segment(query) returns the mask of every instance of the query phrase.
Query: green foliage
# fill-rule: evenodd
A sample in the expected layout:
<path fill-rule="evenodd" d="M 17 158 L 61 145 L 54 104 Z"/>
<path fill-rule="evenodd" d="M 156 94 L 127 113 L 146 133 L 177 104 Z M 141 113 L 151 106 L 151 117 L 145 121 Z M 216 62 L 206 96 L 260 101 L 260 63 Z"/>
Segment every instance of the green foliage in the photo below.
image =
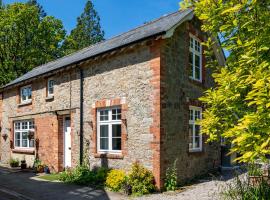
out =
<path fill-rule="evenodd" d="M 166 172 L 166 177 L 164 186 L 165 186 L 166 191 L 175 191 L 177 188 L 177 170 L 176 166 L 177 160 L 176 160 L 173 165 L 173 166 L 167 169 Z"/>
<path fill-rule="evenodd" d="M 13 167 L 19 167 L 19 160 L 17 159 L 11 158 L 9 162 L 10 166 Z"/>
<path fill-rule="evenodd" d="M 100 24 L 100 18 L 94 7 L 92 1 L 88 0 L 85 6 L 84 11 L 81 15 L 81 16 L 77 18 L 77 23 L 76 28 L 72 30 L 70 35 L 67 37 L 64 43 L 64 48 L 67 54 L 71 53 L 89 46 L 101 41 L 104 40 L 104 31 L 102 31 Z"/>
<path fill-rule="evenodd" d="M 28 0 L 27 4 L 31 5 L 32 6 L 36 6 L 38 9 L 38 11 L 40 18 L 43 18 L 47 16 L 47 15 L 43 8 L 38 2 L 37 0 Z"/>
<path fill-rule="evenodd" d="M 205 43 L 208 50 L 206 53 L 208 60 L 207 66 L 212 68 L 214 72 L 215 87 L 208 90 L 200 100 L 206 105 L 203 120 L 201 121 L 202 129 L 202 133 L 207 134 L 210 141 L 219 139 L 223 136 L 228 143 L 232 143 L 232 147 L 231 152 L 237 152 L 240 156 L 237 160 L 244 162 L 251 162 L 259 158 L 265 160 L 265 156 L 270 153 L 270 91 L 270 42 L 269 38 L 270 30 L 270 25 L 269 21 L 270 15 L 269 9 L 270 5 L 270 1 L 260 0 L 244 0 L 240 1 L 236 0 L 199 0 L 185 0 L 182 6 L 185 7 L 193 6 L 195 10 L 195 15 L 203 21 L 202 29 L 212 35 Z M 212 46 L 218 42 L 215 38 L 220 38 L 220 45 L 230 53 L 226 61 L 226 66 L 220 66 L 212 59 L 213 55 Z"/>
<path fill-rule="evenodd" d="M 81 185 L 95 185 L 95 186 L 99 185 L 103 185 L 106 179 L 108 171 L 108 169 L 104 168 L 99 168 L 94 171 L 91 171 L 88 166 L 83 165 L 81 166 L 77 166 L 76 168 L 72 169 L 65 169 L 67 170 L 61 173 L 60 172 L 59 180 L 60 180 L 66 183 L 69 183 Z"/>
<path fill-rule="evenodd" d="M 150 171 L 141 165 L 137 162 L 133 164 L 132 167 L 131 171 L 128 176 L 128 183 L 132 188 L 132 194 L 137 195 L 139 195 L 148 194 L 156 190 L 154 183 L 154 177 L 151 171 Z"/>
<path fill-rule="evenodd" d="M 126 178 L 125 172 L 122 170 L 114 169 L 112 170 L 108 173 L 108 175 L 106 181 L 106 186 L 111 190 L 117 192 L 121 190 L 125 181 L 125 176 Z"/>
<path fill-rule="evenodd" d="M 7 5 L 0 9 L 0 86 L 3 85 L 20 76 L 37 66 L 43 64 L 60 57 L 63 55 L 63 50 L 60 48 L 65 36 L 65 31 L 61 21 L 51 16 L 47 16 L 43 18 L 40 18 L 38 7 L 27 4 L 19 3 L 16 3 Z"/>
<path fill-rule="evenodd" d="M 222 199 L 227 200 L 268 200 L 270 196 L 270 186 L 267 182 L 262 180 L 258 185 L 254 186 L 249 183 L 248 179 L 242 178 L 244 177 L 239 177 L 237 176 L 235 180 L 232 182 L 228 182 L 225 187 L 226 188 L 222 188 L 222 192 L 221 193 Z"/>
<path fill-rule="evenodd" d="M 249 164 L 247 170 L 248 168 L 248 175 L 251 176 L 262 176 L 263 174 L 263 172 L 259 165 L 258 165 L 254 163 L 251 163 Z"/>

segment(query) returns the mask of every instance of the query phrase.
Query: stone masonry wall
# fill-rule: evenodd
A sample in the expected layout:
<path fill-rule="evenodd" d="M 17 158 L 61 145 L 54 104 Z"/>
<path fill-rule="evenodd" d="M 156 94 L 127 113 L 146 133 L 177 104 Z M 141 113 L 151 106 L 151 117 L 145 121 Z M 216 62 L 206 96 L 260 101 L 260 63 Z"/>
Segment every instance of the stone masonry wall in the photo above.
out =
<path fill-rule="evenodd" d="M 194 81 L 190 80 L 188 68 L 189 38 L 189 33 L 191 32 L 199 37 L 204 35 L 198 30 L 199 24 L 195 30 L 194 20 L 192 23 L 186 23 L 177 29 L 173 37 L 166 40 L 162 48 L 161 65 L 164 65 L 164 78 L 162 86 L 163 88 L 161 105 L 162 109 L 161 113 L 162 117 L 161 122 L 165 132 L 164 136 L 162 139 L 162 148 L 161 152 L 163 152 L 161 163 L 163 162 L 161 178 L 165 179 L 165 171 L 168 167 L 173 165 L 174 161 L 177 160 L 177 169 L 179 182 L 183 182 L 194 177 L 195 176 L 200 175 L 217 166 L 219 159 L 219 151 L 217 146 L 209 144 L 203 144 L 203 152 L 190 153 L 188 148 L 189 134 L 188 136 L 189 110 L 189 105 L 196 104 L 200 104 L 198 98 L 202 96 L 203 92 L 213 84 L 213 80 L 211 79 L 210 72 L 208 69 L 203 68 L 203 83 L 198 83 Z M 203 65 L 205 64 L 205 60 L 203 57 Z M 207 140 L 204 135 L 203 141 Z"/>
<path fill-rule="evenodd" d="M 150 127 L 153 122 L 152 116 L 153 106 L 153 88 L 150 82 L 153 74 L 150 63 L 152 56 L 149 46 L 142 46 L 128 51 L 124 54 L 117 55 L 95 63 L 91 62 L 85 66 L 84 77 L 85 75 L 84 92 L 84 112 L 84 133 L 86 142 L 90 143 L 88 150 L 90 151 L 95 145 L 96 139 L 91 124 L 95 124 L 96 117 L 93 113 L 93 109 L 97 102 L 103 102 L 107 100 L 107 106 L 111 105 L 110 101 L 120 99 L 119 104 L 125 104 L 126 131 L 127 137 L 125 143 L 125 147 L 126 151 L 123 156 L 113 156 L 100 157 L 92 152 L 90 152 L 90 163 L 91 167 L 100 166 L 108 166 L 114 168 L 120 168 L 128 170 L 133 162 L 140 161 L 142 164 L 150 169 L 153 169 L 153 153 L 151 147 L 151 143 L 153 140 L 153 134 L 150 133 Z"/>
<path fill-rule="evenodd" d="M 40 78 L 31 83 L 32 87 L 32 104 L 20 106 L 19 88 L 14 88 L 3 92 L 3 94 L 2 133 L 7 133 L 8 137 L 6 141 L 2 141 L 1 146 L 2 153 L 1 160 L 1 164 L 8 164 L 10 157 L 22 159 L 26 157 L 28 166 L 32 166 L 35 157 L 33 152 L 29 152 L 14 150 L 13 123 L 16 121 L 33 119 L 36 126 L 36 136 L 39 140 L 39 157 L 43 163 L 52 166 L 52 169 L 57 171 L 63 168 L 63 158 L 61 161 L 60 157 L 63 156 L 63 130 L 58 127 L 59 125 L 63 125 L 60 111 L 64 111 L 71 116 L 71 121 L 79 122 L 79 72 L 76 68 L 72 70 L 58 73 L 51 77 L 55 80 L 55 87 L 54 98 L 47 98 L 47 78 Z M 71 124 L 72 128 L 72 145 L 74 149 L 79 149 L 79 126 Z M 74 167 L 78 163 L 79 159 L 78 151 L 76 150 L 72 155 L 72 163 Z"/>

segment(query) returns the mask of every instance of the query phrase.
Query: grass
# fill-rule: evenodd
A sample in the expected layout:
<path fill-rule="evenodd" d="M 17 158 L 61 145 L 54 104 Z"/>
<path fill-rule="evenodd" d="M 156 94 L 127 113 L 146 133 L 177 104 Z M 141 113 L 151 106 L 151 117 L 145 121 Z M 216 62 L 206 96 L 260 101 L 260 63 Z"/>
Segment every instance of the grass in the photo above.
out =
<path fill-rule="evenodd" d="M 39 178 L 44 180 L 51 181 L 55 181 L 59 180 L 59 178 L 60 174 L 47 174 L 49 175 L 40 176 Z"/>

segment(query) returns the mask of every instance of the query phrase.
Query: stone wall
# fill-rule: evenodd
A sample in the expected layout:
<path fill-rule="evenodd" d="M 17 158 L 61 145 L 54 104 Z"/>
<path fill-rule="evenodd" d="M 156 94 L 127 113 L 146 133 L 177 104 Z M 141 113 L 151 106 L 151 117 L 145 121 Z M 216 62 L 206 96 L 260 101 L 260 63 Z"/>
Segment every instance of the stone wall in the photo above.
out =
<path fill-rule="evenodd" d="M 162 166 L 162 178 L 165 179 L 165 172 L 168 167 L 173 165 L 174 161 L 177 160 L 177 166 L 179 182 L 183 182 L 194 177 L 195 176 L 200 175 L 218 166 L 219 158 L 219 151 L 217 146 L 203 143 L 203 151 L 194 153 L 189 152 L 188 142 L 189 140 L 188 130 L 189 124 L 189 105 L 201 103 L 197 99 L 202 96 L 203 92 L 213 84 L 213 81 L 210 76 L 211 72 L 204 67 L 205 63 L 205 58 L 203 58 L 203 82 L 201 83 L 190 80 L 188 68 L 189 40 L 189 33 L 191 32 L 198 37 L 204 38 L 203 33 L 199 31 L 198 24 L 196 28 L 196 21 L 191 23 L 186 23 L 177 29 L 173 37 L 166 40 L 162 48 L 161 64 L 165 70 L 162 85 L 163 90 L 162 95 L 161 106 L 162 126 L 164 129 L 164 135 L 161 135 L 162 141 L 162 156 L 161 160 Z M 202 141 L 206 141 L 205 135 Z"/>
<path fill-rule="evenodd" d="M 153 122 L 152 116 L 153 108 L 153 88 L 150 82 L 153 74 L 150 64 L 152 58 L 152 54 L 148 46 L 142 46 L 128 51 L 123 54 L 119 54 L 97 62 L 91 62 L 85 66 L 84 77 L 85 75 L 84 90 L 84 106 L 84 128 L 85 142 L 90 141 L 89 150 L 92 149 L 90 153 L 90 164 L 92 167 L 99 166 L 107 166 L 115 168 L 120 168 L 128 170 L 133 162 L 139 160 L 142 164 L 150 169 L 153 169 L 152 163 L 153 153 L 151 147 L 151 143 L 153 139 L 153 134 L 150 133 L 150 127 Z M 96 146 L 96 139 L 93 128 L 90 124 L 96 120 L 96 117 L 92 110 L 96 108 L 97 102 L 108 102 L 107 106 L 116 105 L 109 102 L 119 99 L 121 100 L 117 103 L 121 105 L 125 104 L 126 109 L 125 113 L 126 123 L 127 125 L 125 131 L 127 135 L 125 143 L 126 154 L 119 157 L 120 156 L 112 156 L 108 155 L 104 157 L 100 157 L 94 153 Z"/>
<path fill-rule="evenodd" d="M 75 122 L 79 122 L 79 73 L 78 69 L 75 69 L 58 73 L 50 77 L 56 81 L 55 86 L 54 98 L 47 98 L 47 78 L 40 78 L 31 83 L 32 87 L 32 103 L 28 105 L 20 105 L 19 88 L 14 88 L 3 92 L 2 133 L 8 134 L 7 140 L 1 142 L 1 164 L 7 164 L 11 158 L 18 158 L 20 160 L 26 157 L 28 166 L 32 166 L 35 157 L 34 152 L 29 153 L 24 151 L 14 150 L 14 145 L 13 124 L 15 121 L 26 120 L 30 119 L 34 121 L 36 126 L 36 132 L 35 137 L 39 139 L 39 145 L 38 156 L 44 164 L 51 166 L 52 170 L 57 171 L 63 169 L 63 129 L 59 127 L 63 125 L 62 121 L 61 112 L 71 116 L 72 123 L 72 144 L 74 151 L 72 155 L 72 165 L 75 166 L 79 161 L 78 148 L 79 150 L 79 125 Z M 74 121 L 76 125 L 73 125 Z"/>

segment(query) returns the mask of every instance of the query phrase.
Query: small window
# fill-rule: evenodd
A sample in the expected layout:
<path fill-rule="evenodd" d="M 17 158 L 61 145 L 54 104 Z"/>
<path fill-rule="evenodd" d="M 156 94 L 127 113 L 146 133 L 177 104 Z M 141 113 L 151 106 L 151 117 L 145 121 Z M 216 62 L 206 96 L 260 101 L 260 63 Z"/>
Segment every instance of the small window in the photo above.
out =
<path fill-rule="evenodd" d="M 20 90 L 21 99 L 21 103 L 28 103 L 32 101 L 32 87 L 30 86 L 24 86 L 26 87 L 22 87 Z"/>
<path fill-rule="evenodd" d="M 47 96 L 53 96 L 54 94 L 54 89 L 55 81 L 52 79 L 48 79 L 47 92 Z"/>
<path fill-rule="evenodd" d="M 102 109 L 98 110 L 97 116 L 98 136 L 98 151 L 101 152 L 105 152 L 120 153 L 121 151 L 121 142 L 122 144 L 121 137 L 121 109 L 117 107 L 113 107 L 115 108 L 110 108 Z"/>
<path fill-rule="evenodd" d="M 202 138 L 201 131 L 200 133 L 201 128 L 197 121 L 201 119 L 202 115 L 202 109 L 199 107 L 190 106 L 189 109 L 189 151 L 202 151 Z"/>
<path fill-rule="evenodd" d="M 191 79 L 196 80 L 201 82 L 202 80 L 202 49 L 201 44 L 194 36 L 190 35 L 189 50 L 189 64 L 190 68 L 189 70 L 190 74 L 189 75 Z"/>
<path fill-rule="evenodd" d="M 14 138 L 15 138 L 14 142 L 15 148 L 34 148 L 34 136 L 32 135 L 34 127 L 34 122 L 31 120 L 27 121 L 23 121 L 17 122 L 14 123 Z"/>

